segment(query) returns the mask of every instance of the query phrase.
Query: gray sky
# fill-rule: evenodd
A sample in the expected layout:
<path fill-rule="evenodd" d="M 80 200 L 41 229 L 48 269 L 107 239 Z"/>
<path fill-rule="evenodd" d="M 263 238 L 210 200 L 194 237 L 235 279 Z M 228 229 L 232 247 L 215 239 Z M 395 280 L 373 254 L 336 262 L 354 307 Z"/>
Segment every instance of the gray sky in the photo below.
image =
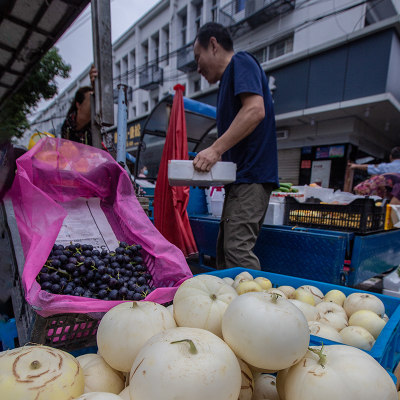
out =
<path fill-rule="evenodd" d="M 66 88 L 93 60 L 92 36 L 91 21 L 90 4 L 58 41 L 56 44 L 64 61 L 71 65 L 70 78 L 57 80 L 59 87 L 59 92 Z M 132 25 L 149 10 L 161 0 L 111 0 L 111 16 L 112 42 L 119 38 Z M 36 112 L 48 106 L 52 100 L 45 102 L 41 102 L 35 112 Z"/>

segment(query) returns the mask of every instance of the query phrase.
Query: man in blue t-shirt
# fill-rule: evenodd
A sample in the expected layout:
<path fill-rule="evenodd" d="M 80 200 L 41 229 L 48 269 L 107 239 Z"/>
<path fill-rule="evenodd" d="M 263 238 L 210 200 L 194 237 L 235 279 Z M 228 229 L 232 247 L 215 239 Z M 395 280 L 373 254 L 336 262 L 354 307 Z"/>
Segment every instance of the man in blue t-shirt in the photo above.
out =
<path fill-rule="evenodd" d="M 245 52 L 234 53 L 232 40 L 226 28 L 219 24 L 210 22 L 201 27 L 194 42 L 194 54 L 198 67 L 198 71 L 211 84 L 220 82 L 217 101 L 217 119 L 218 139 L 208 148 L 198 153 L 193 162 L 196 170 L 206 172 L 219 160 L 231 161 L 237 164 L 237 174 L 235 183 L 225 186 L 225 198 L 217 244 L 217 267 L 222 268 L 242 267 L 256 269 L 260 269 L 259 259 L 252 253 L 266 213 L 271 191 L 279 185 L 277 167 L 277 152 L 275 120 L 272 100 L 266 76 L 259 64 L 253 56 Z"/>

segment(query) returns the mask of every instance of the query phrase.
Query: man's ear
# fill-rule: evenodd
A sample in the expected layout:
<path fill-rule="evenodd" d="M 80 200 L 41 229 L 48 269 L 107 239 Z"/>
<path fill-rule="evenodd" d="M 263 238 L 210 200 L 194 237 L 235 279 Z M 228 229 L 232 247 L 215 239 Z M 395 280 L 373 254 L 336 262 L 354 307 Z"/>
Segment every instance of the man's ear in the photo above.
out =
<path fill-rule="evenodd" d="M 211 51 L 212 49 L 213 54 L 215 54 L 219 46 L 219 43 L 218 43 L 216 38 L 215 37 L 211 37 L 209 42 L 209 46 L 211 46 Z"/>

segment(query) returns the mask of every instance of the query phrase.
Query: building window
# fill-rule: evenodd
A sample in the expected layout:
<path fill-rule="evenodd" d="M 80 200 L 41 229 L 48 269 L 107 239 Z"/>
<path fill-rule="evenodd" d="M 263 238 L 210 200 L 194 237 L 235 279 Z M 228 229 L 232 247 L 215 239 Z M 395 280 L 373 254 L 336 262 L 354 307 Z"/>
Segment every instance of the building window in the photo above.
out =
<path fill-rule="evenodd" d="M 137 110 L 136 106 L 133 106 L 132 109 L 132 116 L 133 118 L 137 116 Z"/>
<path fill-rule="evenodd" d="M 217 16 L 218 11 L 217 4 L 217 0 L 212 0 L 211 5 L 211 21 L 213 22 L 217 22 L 218 14 Z"/>
<path fill-rule="evenodd" d="M 293 33 L 292 35 L 273 43 L 269 45 L 251 52 L 258 61 L 261 64 L 269 60 L 271 60 L 293 51 Z"/>
<path fill-rule="evenodd" d="M 122 80 L 121 78 L 122 83 L 126 84 L 127 86 L 128 82 L 128 56 L 126 55 L 122 60 L 122 69 L 121 74 L 122 72 Z"/>
<path fill-rule="evenodd" d="M 196 79 L 198 80 L 193 81 L 193 91 L 194 93 L 200 91 L 201 89 L 201 83 L 200 79 Z"/>
<path fill-rule="evenodd" d="M 185 46 L 187 42 L 186 43 L 187 29 L 187 16 L 186 9 L 185 9 L 183 14 L 180 15 L 181 29 L 181 46 Z"/>
<path fill-rule="evenodd" d="M 147 41 L 143 43 L 142 44 L 142 48 L 143 62 L 144 66 L 147 66 L 149 60 L 148 47 L 148 43 Z"/>
<path fill-rule="evenodd" d="M 261 64 L 267 60 L 268 48 L 269 47 L 264 47 L 262 48 L 252 52 L 253 56 L 257 59 L 257 61 Z"/>
<path fill-rule="evenodd" d="M 116 64 L 115 62 L 115 76 L 119 83 L 120 81 L 121 83 L 121 64 L 119 60 Z"/>
<path fill-rule="evenodd" d="M 203 6 L 202 2 L 201 2 L 195 5 L 195 25 L 196 33 L 198 32 L 200 28 L 202 23 L 201 18 L 202 14 L 202 10 Z"/>
<path fill-rule="evenodd" d="M 131 69 L 132 83 L 134 87 L 136 84 L 136 53 L 134 49 L 130 54 L 130 63 Z"/>
<path fill-rule="evenodd" d="M 271 60 L 293 51 L 293 35 L 290 36 L 285 38 L 270 45 L 269 48 L 268 60 Z"/>
<path fill-rule="evenodd" d="M 153 106 L 157 105 L 157 104 L 159 100 L 158 96 L 155 96 L 152 100 Z"/>
<path fill-rule="evenodd" d="M 169 65 L 169 48 L 170 44 L 169 37 L 169 28 L 168 26 L 164 28 L 163 29 L 164 35 L 164 39 L 165 45 L 164 43 L 165 48 L 165 52 L 164 56 L 165 60 L 165 64 L 166 66 Z"/>
<path fill-rule="evenodd" d="M 149 105 L 148 101 L 145 101 L 142 103 L 143 107 L 143 112 L 146 113 L 147 113 L 149 109 Z"/>
<path fill-rule="evenodd" d="M 246 0 L 235 0 L 236 6 L 236 12 L 238 12 L 242 11 L 245 7 Z"/>
<path fill-rule="evenodd" d="M 153 43 L 154 59 L 156 62 L 156 64 L 158 64 L 159 56 L 159 36 L 158 34 L 152 38 Z"/>

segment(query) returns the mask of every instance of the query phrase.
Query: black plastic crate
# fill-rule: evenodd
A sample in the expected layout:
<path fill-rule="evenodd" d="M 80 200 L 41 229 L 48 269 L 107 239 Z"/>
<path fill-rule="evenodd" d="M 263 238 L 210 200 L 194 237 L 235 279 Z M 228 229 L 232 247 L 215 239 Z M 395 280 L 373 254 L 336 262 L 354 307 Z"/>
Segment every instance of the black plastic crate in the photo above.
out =
<path fill-rule="evenodd" d="M 348 231 L 363 234 L 374 232 L 379 232 L 384 230 L 385 214 L 385 207 L 381 206 L 376 206 L 374 200 L 370 198 L 362 198 L 356 199 L 347 205 L 308 203 L 301 203 L 291 197 L 286 197 L 285 202 L 284 225 L 307 227 L 340 231 Z"/>
<path fill-rule="evenodd" d="M 94 346 L 96 345 L 96 336 L 97 330 L 100 320 L 104 313 L 97 313 L 96 318 L 92 315 L 76 313 L 64 314 L 58 314 L 45 318 L 36 313 L 34 309 L 26 302 L 21 280 L 19 274 L 14 277 L 13 298 L 13 305 L 18 334 L 19 344 L 34 343 L 46 345 L 68 351 Z"/>
<path fill-rule="evenodd" d="M 15 321 L 18 334 L 18 344 L 21 346 L 27 343 L 33 343 L 42 344 L 68 351 L 90 347 L 96 345 L 96 335 L 98 326 L 104 313 L 88 314 L 73 313 L 63 314 L 59 314 L 44 318 L 39 315 L 25 299 L 24 291 L 21 278 L 21 273 L 24 263 L 24 259 L 19 235 L 14 218 L 11 203 L 7 201 L 0 204 L 0 215 L 1 219 L 5 224 L 6 230 L 5 235 L 11 251 L 11 269 L 13 285 L 11 295 Z"/>

